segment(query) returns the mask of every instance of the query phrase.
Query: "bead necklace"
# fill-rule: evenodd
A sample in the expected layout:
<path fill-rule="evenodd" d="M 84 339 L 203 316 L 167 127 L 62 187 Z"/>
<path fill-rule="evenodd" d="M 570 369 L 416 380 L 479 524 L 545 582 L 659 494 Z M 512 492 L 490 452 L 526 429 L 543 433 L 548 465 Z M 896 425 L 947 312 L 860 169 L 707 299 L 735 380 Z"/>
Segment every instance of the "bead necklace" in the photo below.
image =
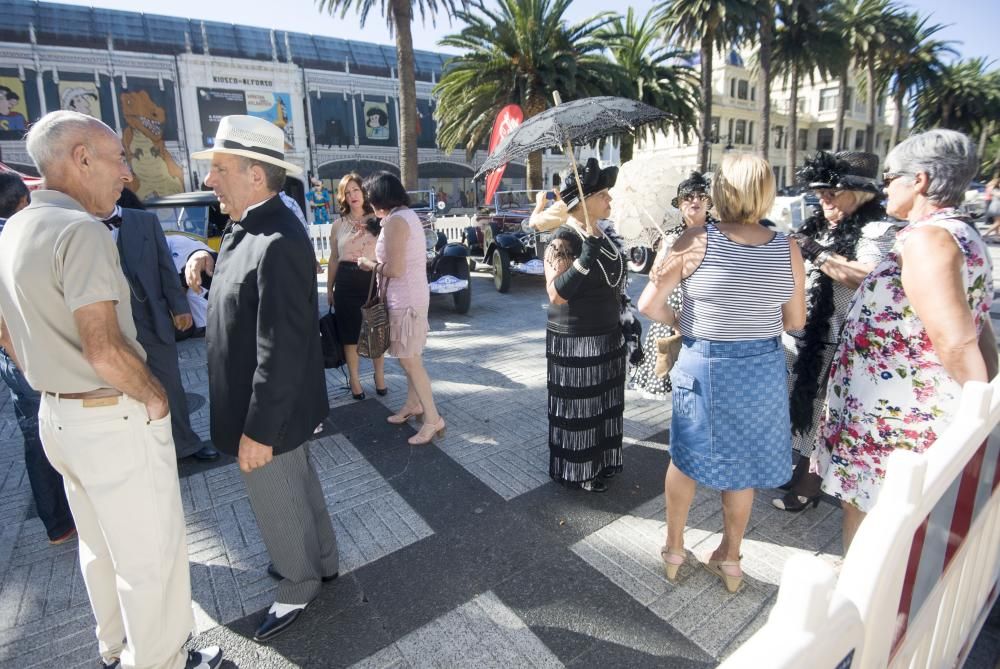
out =
<path fill-rule="evenodd" d="M 607 235 L 602 235 L 601 240 L 608 240 L 607 244 L 602 242 L 599 255 L 595 260 L 603 275 L 608 286 L 612 288 L 618 287 L 625 274 L 625 264 L 619 251 L 612 242 L 608 239 Z M 618 266 L 619 271 L 616 279 L 612 281 L 601 259 L 602 254 Z M 584 232 L 576 221 L 571 219 L 566 222 L 584 241 L 588 235 Z M 613 247 L 609 250 L 608 246 Z"/>

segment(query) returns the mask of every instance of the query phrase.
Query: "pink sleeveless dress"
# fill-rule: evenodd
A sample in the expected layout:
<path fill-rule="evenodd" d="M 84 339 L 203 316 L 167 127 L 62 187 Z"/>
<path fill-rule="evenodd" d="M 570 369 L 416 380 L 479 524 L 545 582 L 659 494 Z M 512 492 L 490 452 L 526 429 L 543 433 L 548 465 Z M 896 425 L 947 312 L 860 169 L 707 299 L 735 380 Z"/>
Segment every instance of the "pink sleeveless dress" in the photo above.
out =
<path fill-rule="evenodd" d="M 388 279 L 386 299 L 390 320 L 390 340 L 389 355 L 399 358 L 421 356 L 429 328 L 428 319 L 429 291 L 426 272 L 426 243 L 422 225 L 416 213 L 408 208 L 400 208 L 387 215 L 386 220 L 394 217 L 403 219 L 410 231 L 405 248 L 404 272 L 401 276 Z M 384 263 L 388 261 L 384 225 L 376 243 L 375 253 L 377 261 Z"/>

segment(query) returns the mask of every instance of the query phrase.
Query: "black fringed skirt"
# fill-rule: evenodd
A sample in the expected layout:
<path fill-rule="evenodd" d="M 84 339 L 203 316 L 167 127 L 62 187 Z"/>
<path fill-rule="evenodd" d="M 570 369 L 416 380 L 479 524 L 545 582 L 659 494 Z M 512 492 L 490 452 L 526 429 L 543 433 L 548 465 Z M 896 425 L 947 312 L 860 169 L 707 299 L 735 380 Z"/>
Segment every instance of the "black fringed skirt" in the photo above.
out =
<path fill-rule="evenodd" d="M 549 475 L 556 480 L 570 482 L 583 482 L 594 478 L 606 470 L 617 473 L 622 470 L 622 449 L 624 398 L 626 374 L 626 347 L 620 328 L 616 327 L 614 331 L 605 335 L 584 336 L 562 335 L 548 329 L 546 339 L 550 465 Z"/>

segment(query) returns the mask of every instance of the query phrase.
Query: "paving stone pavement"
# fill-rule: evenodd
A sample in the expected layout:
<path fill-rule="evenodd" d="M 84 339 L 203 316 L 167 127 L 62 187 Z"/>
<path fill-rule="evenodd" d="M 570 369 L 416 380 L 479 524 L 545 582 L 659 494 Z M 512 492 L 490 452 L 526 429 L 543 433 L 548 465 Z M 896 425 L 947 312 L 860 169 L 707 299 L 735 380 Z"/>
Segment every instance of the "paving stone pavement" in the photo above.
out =
<path fill-rule="evenodd" d="M 761 625 L 774 601 L 782 565 L 793 554 L 806 552 L 834 559 L 840 552 L 840 513 L 831 503 L 792 516 L 769 507 L 770 491 L 758 494 L 745 543 L 746 586 L 734 596 L 727 595 L 716 578 L 689 562 L 676 585 L 665 581 L 658 552 L 664 536 L 662 484 L 667 458 L 669 404 L 627 392 L 625 470 L 602 496 L 560 487 L 547 478 L 544 288 L 539 277 L 515 277 L 509 295 L 496 294 L 489 277 L 473 275 L 473 307 L 466 316 L 455 315 L 448 299 L 432 298 L 431 333 L 425 357 L 439 407 L 448 422 L 447 436 L 428 448 L 407 445 L 414 426 L 389 426 L 384 419 L 405 400 L 405 379 L 396 362 L 387 363 L 388 397 L 375 396 L 369 367 L 363 367 L 367 401 L 352 400 L 339 370 L 327 370 L 331 415 L 310 447 L 341 548 L 341 577 L 324 588 L 294 628 L 267 647 L 249 640 L 276 587 L 265 571 L 268 559 L 233 459 L 210 464 L 182 462 L 179 469 L 187 527 L 196 628 L 191 647 L 219 643 L 227 651 L 227 667 L 290 667 L 629 666 L 713 667 Z M 94 624 L 76 558 L 76 543 L 52 548 L 34 511 L 24 467 L 21 439 L 7 395 L 0 392 L 0 666 L 93 667 L 97 657 Z M 181 342 L 179 357 L 196 433 L 208 439 L 207 381 L 203 339 Z M 699 489 L 686 532 L 688 549 L 698 556 L 715 546 L 722 525 L 719 494 Z M 636 276 L 631 291 L 637 295 L 646 280 Z M 995 659 L 995 644 L 978 653 Z"/>

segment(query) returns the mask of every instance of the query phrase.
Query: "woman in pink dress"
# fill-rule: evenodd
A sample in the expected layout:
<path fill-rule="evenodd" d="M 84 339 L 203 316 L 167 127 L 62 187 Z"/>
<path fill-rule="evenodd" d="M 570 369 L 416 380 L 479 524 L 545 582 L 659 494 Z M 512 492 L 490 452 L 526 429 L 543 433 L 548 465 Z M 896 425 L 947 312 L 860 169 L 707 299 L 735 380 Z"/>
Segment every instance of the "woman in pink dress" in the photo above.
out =
<path fill-rule="evenodd" d="M 422 362 L 422 354 L 429 327 L 427 317 L 429 301 L 429 291 L 426 273 L 426 248 L 422 225 L 417 215 L 409 206 L 409 198 L 404 187 L 397 177 L 387 172 L 379 172 L 367 178 L 363 184 L 368 201 L 382 221 L 382 228 L 376 243 L 375 259 L 358 258 L 359 267 L 376 271 L 386 283 L 386 298 L 390 321 L 390 345 L 388 354 L 399 359 L 408 380 L 407 398 L 401 410 L 387 419 L 390 424 L 403 424 L 411 417 L 423 417 L 423 426 L 408 442 L 413 445 L 427 444 L 436 436 L 444 436 L 445 422 L 437 411 L 432 394 L 430 379 Z"/>

